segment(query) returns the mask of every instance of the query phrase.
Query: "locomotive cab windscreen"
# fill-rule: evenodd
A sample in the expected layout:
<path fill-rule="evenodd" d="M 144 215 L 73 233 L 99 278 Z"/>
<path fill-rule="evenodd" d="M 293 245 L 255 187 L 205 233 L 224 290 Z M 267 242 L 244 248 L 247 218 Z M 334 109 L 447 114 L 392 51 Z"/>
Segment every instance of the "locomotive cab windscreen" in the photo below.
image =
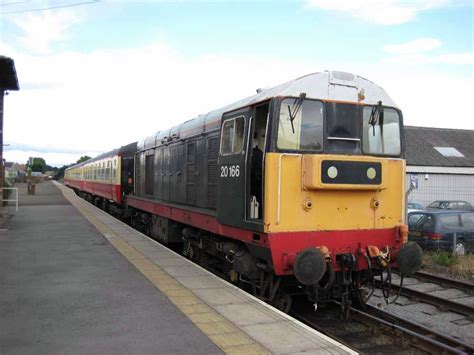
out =
<path fill-rule="evenodd" d="M 399 112 L 394 108 L 372 105 L 363 105 L 344 103 L 326 102 L 310 99 L 306 99 L 294 98 L 283 98 L 279 105 L 279 112 L 276 129 L 275 150 L 295 153 L 365 155 L 399 157 L 403 154 L 401 142 L 401 117 Z"/>

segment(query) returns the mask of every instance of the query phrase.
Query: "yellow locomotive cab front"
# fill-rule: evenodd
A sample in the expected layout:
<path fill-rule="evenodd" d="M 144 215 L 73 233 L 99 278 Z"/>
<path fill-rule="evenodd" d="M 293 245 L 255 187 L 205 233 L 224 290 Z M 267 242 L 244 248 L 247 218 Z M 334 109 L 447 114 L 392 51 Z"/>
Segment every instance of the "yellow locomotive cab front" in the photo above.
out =
<path fill-rule="evenodd" d="M 283 153 L 267 153 L 265 160 L 265 204 L 266 208 L 264 218 L 265 232 L 270 233 L 293 231 L 333 231 L 394 228 L 404 224 L 404 185 L 405 163 L 404 159 L 389 159 L 360 156 L 287 154 Z M 364 165 L 365 173 L 375 180 L 373 163 L 380 167 L 381 181 L 377 184 L 339 183 L 339 184 L 326 183 L 322 181 L 324 162 L 341 162 L 343 167 L 338 169 L 330 164 L 326 169 L 326 175 L 343 174 L 344 163 L 360 162 Z M 350 176 L 353 172 L 349 171 L 345 174 Z M 347 169 L 354 168 L 348 164 Z"/>

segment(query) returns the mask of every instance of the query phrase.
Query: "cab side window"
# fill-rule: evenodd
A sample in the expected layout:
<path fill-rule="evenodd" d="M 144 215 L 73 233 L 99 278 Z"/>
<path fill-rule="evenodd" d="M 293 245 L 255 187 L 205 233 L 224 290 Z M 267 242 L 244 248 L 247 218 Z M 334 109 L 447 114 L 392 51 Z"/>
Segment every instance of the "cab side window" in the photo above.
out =
<path fill-rule="evenodd" d="M 243 116 L 231 119 L 224 122 L 222 129 L 221 138 L 221 155 L 227 155 L 240 153 L 242 151 L 244 139 L 244 134 L 245 120 Z"/>

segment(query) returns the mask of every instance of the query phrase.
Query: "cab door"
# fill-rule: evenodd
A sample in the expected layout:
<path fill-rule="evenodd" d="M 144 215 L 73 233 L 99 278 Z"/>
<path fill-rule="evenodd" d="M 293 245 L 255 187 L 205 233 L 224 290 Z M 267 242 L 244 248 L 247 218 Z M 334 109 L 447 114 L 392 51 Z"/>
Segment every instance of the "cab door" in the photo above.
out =
<path fill-rule="evenodd" d="M 246 153 L 248 127 L 251 116 L 251 108 L 246 108 L 223 115 L 221 127 L 220 149 L 218 161 L 218 181 L 217 190 L 218 194 L 217 207 L 217 213 L 218 221 L 223 224 L 235 226 L 242 226 L 245 216 Z"/>

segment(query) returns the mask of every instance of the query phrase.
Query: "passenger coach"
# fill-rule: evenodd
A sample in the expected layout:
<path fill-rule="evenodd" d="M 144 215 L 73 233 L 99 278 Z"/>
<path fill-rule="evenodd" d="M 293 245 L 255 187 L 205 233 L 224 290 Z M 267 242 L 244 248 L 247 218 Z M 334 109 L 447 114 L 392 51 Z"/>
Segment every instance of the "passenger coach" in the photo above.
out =
<path fill-rule="evenodd" d="M 135 142 L 86 161 L 72 166 L 65 170 L 64 185 L 74 188 L 80 195 L 96 205 L 106 209 L 110 207 L 116 210 L 122 206 L 123 202 L 123 196 L 127 195 L 133 190 L 133 160 L 137 145 Z"/>

